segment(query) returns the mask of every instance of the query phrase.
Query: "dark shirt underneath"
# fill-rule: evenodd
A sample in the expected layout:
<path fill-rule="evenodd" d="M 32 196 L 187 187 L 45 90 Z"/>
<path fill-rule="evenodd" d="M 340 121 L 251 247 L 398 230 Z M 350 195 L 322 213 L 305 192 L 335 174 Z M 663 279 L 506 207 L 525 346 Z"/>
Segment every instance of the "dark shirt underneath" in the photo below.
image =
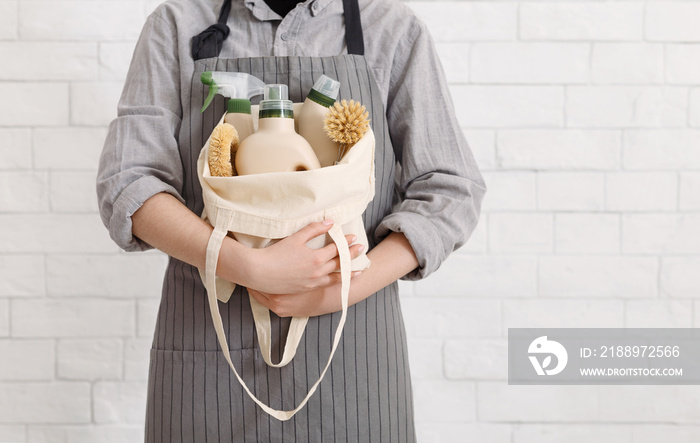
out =
<path fill-rule="evenodd" d="M 282 17 L 285 17 L 291 10 L 295 8 L 298 3 L 301 3 L 305 0 L 264 0 L 265 2 L 271 9 Z"/>

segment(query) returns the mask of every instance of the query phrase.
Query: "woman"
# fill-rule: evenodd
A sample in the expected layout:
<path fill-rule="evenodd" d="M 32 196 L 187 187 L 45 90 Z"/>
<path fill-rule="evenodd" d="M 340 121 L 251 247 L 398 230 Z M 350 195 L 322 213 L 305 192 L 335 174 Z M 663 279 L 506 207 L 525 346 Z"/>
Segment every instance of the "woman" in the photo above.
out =
<path fill-rule="evenodd" d="M 465 242 L 476 225 L 485 187 L 458 125 L 435 50 L 425 27 L 406 7 L 392 0 L 339 0 L 310 0 L 299 4 L 258 0 L 171 0 L 159 6 L 148 19 L 138 42 L 119 107 L 119 117 L 111 124 L 100 164 L 98 188 L 102 218 L 116 243 L 129 252 L 156 247 L 171 256 L 165 278 L 151 356 L 145 441 L 377 441 L 414 442 L 413 405 L 405 335 L 395 280 L 421 278 L 434 271 L 451 252 Z M 376 195 L 363 216 L 370 244 L 371 267 L 352 279 L 347 325 L 328 374 L 305 408 L 288 421 L 280 422 L 264 413 L 244 394 L 219 351 L 197 268 L 203 268 L 211 226 L 199 219 L 203 206 L 195 165 L 199 152 L 223 111 L 223 101 L 216 101 L 203 115 L 198 112 L 207 93 L 198 78 L 206 70 L 248 72 L 270 83 L 288 83 L 292 101 L 300 102 L 321 73 L 341 81 L 340 98 L 356 99 L 367 106 L 375 135 Z M 324 356 L 329 355 L 332 335 L 340 311 L 337 253 L 333 246 L 311 251 L 304 243 L 330 230 L 329 222 L 313 224 L 268 248 L 253 251 L 227 237 L 221 252 L 216 275 L 239 284 L 230 301 L 220 305 L 233 360 L 252 392 L 275 409 L 294 409 L 319 375 Z M 280 335 L 276 348 L 282 350 L 290 316 L 311 316 L 293 362 L 281 369 L 269 368 L 259 355 L 246 289 L 273 312 L 273 336 Z M 353 256 L 361 253 L 357 244 L 350 249 Z"/>

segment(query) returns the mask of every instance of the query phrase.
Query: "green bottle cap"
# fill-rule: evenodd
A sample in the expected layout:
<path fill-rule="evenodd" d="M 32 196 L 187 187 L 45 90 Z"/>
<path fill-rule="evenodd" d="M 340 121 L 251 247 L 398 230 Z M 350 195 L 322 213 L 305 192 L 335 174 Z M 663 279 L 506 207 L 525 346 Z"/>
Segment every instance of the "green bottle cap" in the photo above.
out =
<path fill-rule="evenodd" d="M 227 113 L 234 113 L 251 114 L 251 102 L 247 99 L 230 99 L 227 103 Z"/>

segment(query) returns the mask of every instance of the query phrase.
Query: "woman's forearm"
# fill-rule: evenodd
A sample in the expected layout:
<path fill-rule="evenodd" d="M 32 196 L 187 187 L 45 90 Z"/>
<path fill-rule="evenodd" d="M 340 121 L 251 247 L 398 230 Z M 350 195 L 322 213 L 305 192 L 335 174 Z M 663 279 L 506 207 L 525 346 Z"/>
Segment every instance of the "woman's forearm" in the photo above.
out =
<path fill-rule="evenodd" d="M 359 302 L 404 276 L 418 267 L 419 263 L 413 250 L 403 233 L 393 232 L 367 253 L 372 263 L 370 267 L 357 277 L 353 277 L 349 299 L 351 305 Z"/>
<path fill-rule="evenodd" d="M 172 195 L 165 193 L 159 193 L 150 198 L 132 215 L 133 235 L 141 240 L 175 258 L 203 270 L 205 262 L 207 245 L 213 229 L 209 224 L 193 213 Z M 217 275 L 236 283 L 242 283 L 244 279 L 242 274 L 245 267 L 242 258 L 245 247 L 232 239 L 225 238 L 221 253 L 217 270 Z"/>

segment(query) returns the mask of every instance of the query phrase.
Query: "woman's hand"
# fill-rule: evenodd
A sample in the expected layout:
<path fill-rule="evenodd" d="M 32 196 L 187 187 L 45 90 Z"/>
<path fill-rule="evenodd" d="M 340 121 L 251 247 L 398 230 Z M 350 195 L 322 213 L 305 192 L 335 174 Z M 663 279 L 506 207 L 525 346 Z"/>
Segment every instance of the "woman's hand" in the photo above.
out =
<path fill-rule="evenodd" d="M 261 294 L 291 294 L 308 293 L 340 282 L 339 265 L 338 250 L 334 243 L 329 244 L 319 249 L 309 248 L 306 244 L 314 238 L 327 233 L 334 226 L 331 220 L 311 224 L 292 235 L 266 248 L 249 250 L 249 257 L 245 273 L 247 277 L 244 286 L 257 290 Z M 363 250 L 363 245 L 352 245 L 349 250 L 352 258 L 359 256 Z M 345 237 L 349 245 L 356 240 L 355 235 L 350 235 Z"/>
<path fill-rule="evenodd" d="M 333 312 L 340 311 L 342 307 L 340 296 L 341 290 L 341 285 L 339 282 L 327 286 L 323 286 L 309 291 L 293 294 L 272 294 L 263 292 L 248 288 L 248 292 L 260 303 L 276 314 L 281 317 L 310 317 L 317 316 Z M 351 274 L 353 278 L 361 275 L 362 271 L 356 271 Z"/>

